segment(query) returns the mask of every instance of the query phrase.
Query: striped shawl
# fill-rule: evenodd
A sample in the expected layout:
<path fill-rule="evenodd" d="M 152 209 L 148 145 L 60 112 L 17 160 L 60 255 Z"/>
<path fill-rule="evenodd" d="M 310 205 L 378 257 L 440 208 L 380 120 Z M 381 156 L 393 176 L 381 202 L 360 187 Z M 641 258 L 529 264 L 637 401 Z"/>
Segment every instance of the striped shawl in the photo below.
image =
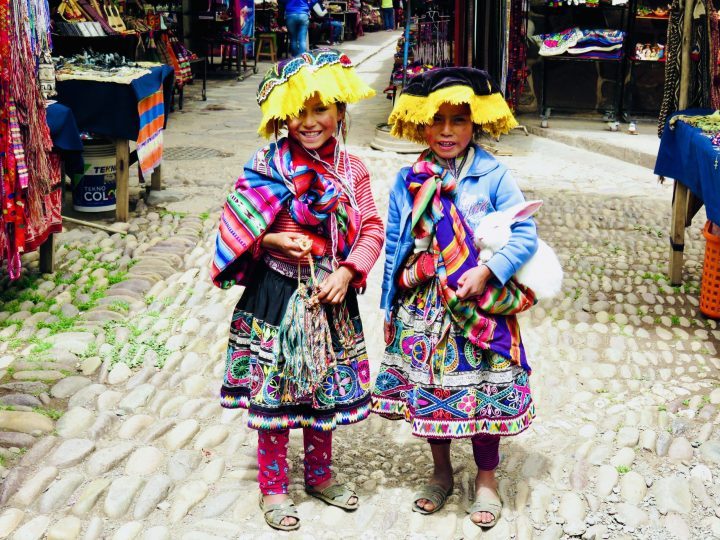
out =
<path fill-rule="evenodd" d="M 211 277 L 216 287 L 227 288 L 236 284 L 245 285 L 256 260 L 257 249 L 253 249 L 283 208 L 287 207 L 292 218 L 301 225 L 311 227 L 321 227 L 325 236 L 331 239 L 335 253 L 345 259 L 353 248 L 358 237 L 361 220 L 360 213 L 352 200 L 334 181 L 308 166 L 293 166 L 288 138 L 283 138 L 259 150 L 245 167 L 243 175 L 237 181 L 234 191 L 228 195 L 220 220 L 215 252 L 211 268 Z"/>
<path fill-rule="evenodd" d="M 498 353 L 529 370 L 517 320 L 515 315 L 530 308 L 535 302 L 533 292 L 512 280 L 504 286 L 499 286 L 489 281 L 482 295 L 466 300 L 460 300 L 457 296 L 458 280 L 464 273 L 477 265 L 478 253 L 472 241 L 473 234 L 454 202 L 456 180 L 449 171 L 427 160 L 423 154 L 411 169 L 406 178 L 406 187 L 413 197 L 412 220 L 413 235 L 417 238 L 424 238 L 434 233 L 432 245 L 435 256 L 439 294 L 452 319 L 462 330 L 467 339 L 477 346 Z"/>

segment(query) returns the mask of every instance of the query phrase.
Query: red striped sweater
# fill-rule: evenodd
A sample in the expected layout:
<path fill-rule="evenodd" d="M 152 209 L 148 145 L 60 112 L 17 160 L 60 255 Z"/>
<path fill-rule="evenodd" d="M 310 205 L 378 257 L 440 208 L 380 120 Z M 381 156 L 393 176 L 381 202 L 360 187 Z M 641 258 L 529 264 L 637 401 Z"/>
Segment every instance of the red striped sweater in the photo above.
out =
<path fill-rule="evenodd" d="M 384 227 L 375 205 L 371 188 L 369 172 L 360 159 L 353 155 L 348 155 L 351 174 L 347 177 L 352 183 L 357 203 L 361 216 L 361 225 L 358 239 L 348 258 L 339 264 L 353 270 L 355 275 L 350 285 L 356 288 L 364 287 L 368 274 L 379 257 L 384 241 Z M 289 232 L 307 233 L 309 229 L 302 226 L 292 219 L 287 209 L 283 209 L 268 229 L 268 233 Z M 311 167 L 332 178 L 323 164 L 313 158 L 296 143 L 290 140 L 292 160 L 295 166 L 304 165 Z M 336 141 L 331 139 L 317 152 L 326 163 L 332 163 Z M 294 265 L 298 264 L 298 260 L 278 251 L 267 249 L 267 253 L 277 260 Z M 338 174 L 343 178 L 345 174 L 345 159 L 340 159 Z M 330 255 L 331 244 L 328 240 L 325 245 L 325 254 Z M 305 260 L 300 262 L 306 264 Z"/>

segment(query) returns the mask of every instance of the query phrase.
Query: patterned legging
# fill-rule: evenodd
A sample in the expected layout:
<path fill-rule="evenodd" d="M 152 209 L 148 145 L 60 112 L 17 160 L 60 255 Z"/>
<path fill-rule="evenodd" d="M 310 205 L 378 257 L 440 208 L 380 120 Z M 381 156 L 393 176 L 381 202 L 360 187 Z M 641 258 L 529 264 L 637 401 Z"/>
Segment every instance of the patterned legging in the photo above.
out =
<path fill-rule="evenodd" d="M 471 438 L 472 443 L 474 460 L 479 470 L 486 471 L 494 470 L 499 465 L 499 448 L 500 436 L 496 435 L 482 434 L 478 434 Z M 431 445 L 441 445 L 445 444 L 449 445 L 452 439 L 437 439 L 429 438 L 428 441 Z"/>
<path fill-rule="evenodd" d="M 258 480 L 261 493 L 267 495 L 287 494 L 289 482 L 287 456 L 287 450 L 289 439 L 289 429 L 273 431 L 258 430 Z M 325 432 L 304 428 L 303 433 L 305 457 L 303 461 L 304 465 L 304 476 L 306 485 L 315 486 L 331 479 L 332 439 L 332 432 Z"/>

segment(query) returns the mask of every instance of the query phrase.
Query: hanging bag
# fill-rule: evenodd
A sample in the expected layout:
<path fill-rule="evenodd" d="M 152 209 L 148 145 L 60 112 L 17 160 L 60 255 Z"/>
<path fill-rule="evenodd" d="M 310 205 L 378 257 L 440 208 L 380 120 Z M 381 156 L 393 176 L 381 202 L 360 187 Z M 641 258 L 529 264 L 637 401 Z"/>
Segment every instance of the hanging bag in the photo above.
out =
<path fill-rule="evenodd" d="M 311 396 L 324 379 L 328 370 L 335 365 L 336 361 L 326 310 L 317 298 L 317 281 L 312 258 L 308 253 L 311 275 L 308 285 L 302 282 L 299 261 L 298 265 L 298 287 L 290 298 L 286 312 L 281 322 L 275 344 L 275 355 L 284 380 L 283 395 L 294 399 L 298 399 Z"/>

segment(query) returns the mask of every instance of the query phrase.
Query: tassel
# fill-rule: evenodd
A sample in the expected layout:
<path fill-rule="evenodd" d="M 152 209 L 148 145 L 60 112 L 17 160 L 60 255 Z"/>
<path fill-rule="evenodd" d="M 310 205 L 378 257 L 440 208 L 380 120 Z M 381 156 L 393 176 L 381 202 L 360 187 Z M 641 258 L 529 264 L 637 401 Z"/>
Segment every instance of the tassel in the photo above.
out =
<path fill-rule="evenodd" d="M 300 282 L 298 287 L 291 297 L 285 314 L 281 322 L 274 347 L 274 351 L 279 368 L 283 375 L 283 397 L 298 399 L 311 396 L 322 382 L 330 368 L 334 367 L 336 362 L 327 315 L 323 305 L 319 302 L 312 289 Z M 311 261 L 311 283 L 315 283 L 314 269 Z"/>

